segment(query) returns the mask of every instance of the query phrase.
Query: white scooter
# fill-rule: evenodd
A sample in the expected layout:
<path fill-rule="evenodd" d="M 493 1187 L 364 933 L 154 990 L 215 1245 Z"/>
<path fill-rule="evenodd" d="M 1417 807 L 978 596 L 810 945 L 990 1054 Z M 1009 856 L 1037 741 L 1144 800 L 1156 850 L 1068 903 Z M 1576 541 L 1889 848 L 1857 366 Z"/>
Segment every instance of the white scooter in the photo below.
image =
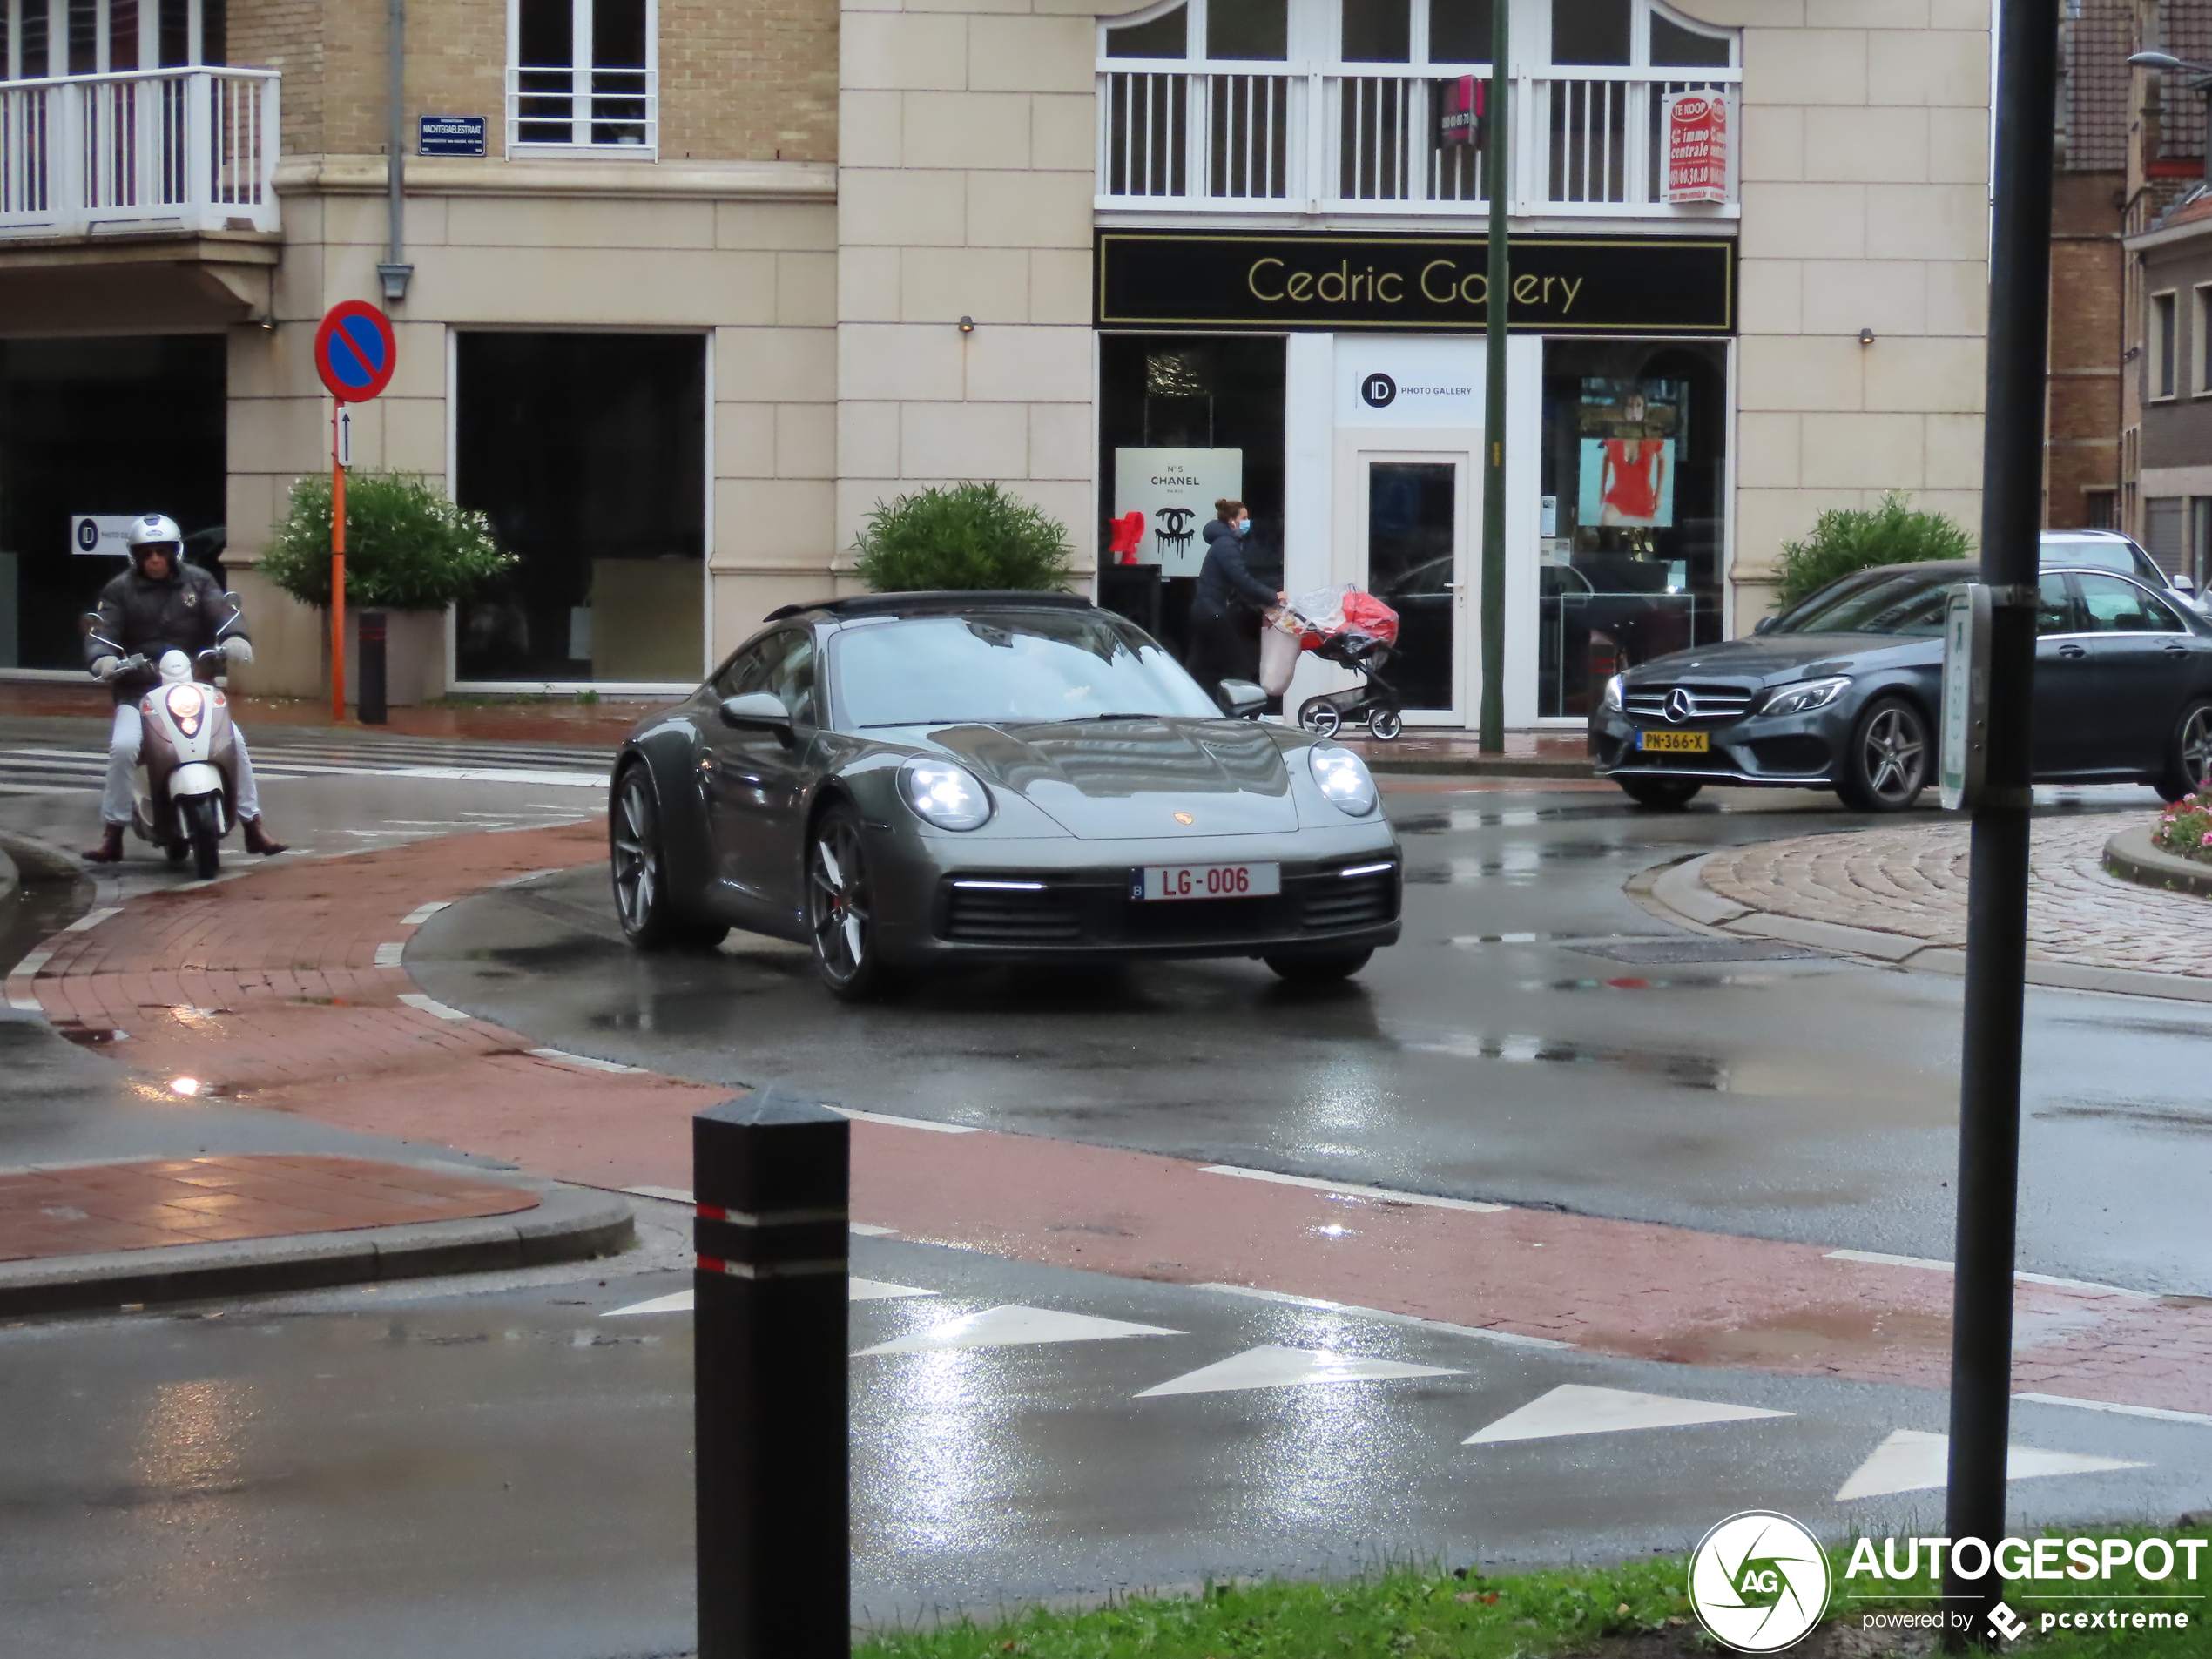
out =
<path fill-rule="evenodd" d="M 193 661 L 179 649 L 163 651 L 155 667 L 160 680 L 139 702 L 142 733 L 139 765 L 135 775 L 132 828 L 140 839 L 162 848 L 172 865 L 192 860 L 198 879 L 210 880 L 220 871 L 220 842 L 236 824 L 236 747 L 226 695 L 220 688 L 195 679 Z M 122 660 L 119 673 L 142 672 L 149 664 L 144 654 L 126 655 L 95 632 L 95 642 L 110 646 Z M 199 664 L 211 677 L 226 661 L 221 644 L 199 654 Z M 232 619 L 224 629 L 234 624 L 239 613 L 233 597 Z"/>

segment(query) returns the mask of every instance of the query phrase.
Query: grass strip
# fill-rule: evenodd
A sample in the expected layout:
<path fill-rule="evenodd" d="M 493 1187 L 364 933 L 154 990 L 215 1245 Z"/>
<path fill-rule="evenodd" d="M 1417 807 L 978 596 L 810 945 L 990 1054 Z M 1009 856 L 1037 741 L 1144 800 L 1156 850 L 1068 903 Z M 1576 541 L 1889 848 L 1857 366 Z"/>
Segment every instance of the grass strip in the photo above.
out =
<path fill-rule="evenodd" d="M 854 1645 L 854 1659 L 1534 1659 L 1617 1651 L 1642 1659 L 1724 1652 L 1699 1629 L 1686 1595 L 1687 1558 L 1657 1558 L 1619 1565 L 1501 1574 L 1396 1569 L 1348 1581 L 1211 1584 L 1201 1596 L 1130 1596 L 1080 1613 L 1034 1608 L 988 1622 L 960 1621 L 922 1629 L 874 1633 Z M 2031 1629 L 2009 1651 L 2048 1659 L 2203 1659 L 2212 1653 L 2212 1602 L 2138 1597 L 2198 1595 L 2204 1583 L 2146 1581 L 2123 1568 L 2108 1582 L 2020 1581 L 2007 1587 L 2006 1601 Z M 1831 1552 L 1834 1588 L 1828 1622 L 1793 1651 L 1898 1655 L 1928 1651 L 1933 1638 L 1869 1630 L 1859 1646 L 1866 1614 L 1932 1611 L 1939 1603 L 1932 1580 L 1873 1584 L 1844 1579 L 1849 1547 Z M 2187 1611 L 2188 1629 L 2040 1630 L 2041 1615 L 2105 1609 Z M 2112 1536 L 2143 1537 L 2137 1529 L 2113 1529 Z"/>

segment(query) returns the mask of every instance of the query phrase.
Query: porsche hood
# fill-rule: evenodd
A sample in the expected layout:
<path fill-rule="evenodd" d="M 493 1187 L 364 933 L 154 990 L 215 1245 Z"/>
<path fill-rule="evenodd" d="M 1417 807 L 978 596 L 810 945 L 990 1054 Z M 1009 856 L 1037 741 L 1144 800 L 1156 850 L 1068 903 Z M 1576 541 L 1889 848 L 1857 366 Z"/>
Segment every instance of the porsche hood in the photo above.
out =
<path fill-rule="evenodd" d="M 1300 827 L 1285 758 L 1265 726 L 1242 721 L 1143 718 L 1103 719 L 1062 725 L 974 725 L 938 729 L 929 740 L 962 760 L 991 785 L 1020 793 L 1069 833 L 1082 839 L 1103 840 L 1278 833 Z"/>

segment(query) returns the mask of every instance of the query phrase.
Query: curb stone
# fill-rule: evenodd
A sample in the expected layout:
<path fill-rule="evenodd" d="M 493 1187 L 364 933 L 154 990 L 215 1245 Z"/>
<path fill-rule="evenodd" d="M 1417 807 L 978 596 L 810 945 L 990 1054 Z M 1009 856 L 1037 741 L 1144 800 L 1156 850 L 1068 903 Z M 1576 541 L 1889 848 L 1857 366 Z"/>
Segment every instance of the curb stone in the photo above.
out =
<path fill-rule="evenodd" d="M 2153 840 L 2153 830 L 2148 826 L 2132 828 L 2116 834 L 2107 843 L 2103 863 L 2107 872 L 2118 879 L 2155 888 L 2212 897 L 2212 866 L 2157 848 Z"/>
<path fill-rule="evenodd" d="M 537 1207 L 505 1215 L 0 1263 L 0 1317 L 114 1307 L 125 1304 L 219 1298 L 443 1274 L 509 1270 L 614 1254 L 635 1240 L 632 1209 L 616 1194 L 527 1179 L 515 1184 L 540 1193 Z"/>

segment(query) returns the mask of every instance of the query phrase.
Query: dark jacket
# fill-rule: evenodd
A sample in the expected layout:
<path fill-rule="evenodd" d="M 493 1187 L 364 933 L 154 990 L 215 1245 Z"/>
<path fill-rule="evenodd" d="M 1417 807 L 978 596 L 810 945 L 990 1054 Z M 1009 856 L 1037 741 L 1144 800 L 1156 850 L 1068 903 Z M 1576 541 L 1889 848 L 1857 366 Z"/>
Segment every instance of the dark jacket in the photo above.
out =
<path fill-rule="evenodd" d="M 84 641 L 86 665 L 116 652 L 93 635 L 122 647 L 122 655 L 142 653 L 157 664 L 162 651 L 174 648 L 192 656 L 213 645 L 232 610 L 219 583 L 206 570 L 180 563 L 163 581 L 150 580 L 135 567 L 116 577 L 102 589 L 96 607 L 98 620 Z M 135 700 L 159 680 L 157 672 L 150 671 L 119 676 L 110 683 L 117 704 Z M 246 637 L 243 622 L 222 636 L 226 640 Z"/>
<path fill-rule="evenodd" d="M 1244 546 L 1231 525 L 1218 518 L 1207 523 L 1203 533 L 1208 550 L 1203 563 L 1193 602 L 1193 615 L 1233 615 L 1241 610 L 1255 616 L 1277 604 L 1276 590 L 1252 576 L 1247 565 Z"/>

